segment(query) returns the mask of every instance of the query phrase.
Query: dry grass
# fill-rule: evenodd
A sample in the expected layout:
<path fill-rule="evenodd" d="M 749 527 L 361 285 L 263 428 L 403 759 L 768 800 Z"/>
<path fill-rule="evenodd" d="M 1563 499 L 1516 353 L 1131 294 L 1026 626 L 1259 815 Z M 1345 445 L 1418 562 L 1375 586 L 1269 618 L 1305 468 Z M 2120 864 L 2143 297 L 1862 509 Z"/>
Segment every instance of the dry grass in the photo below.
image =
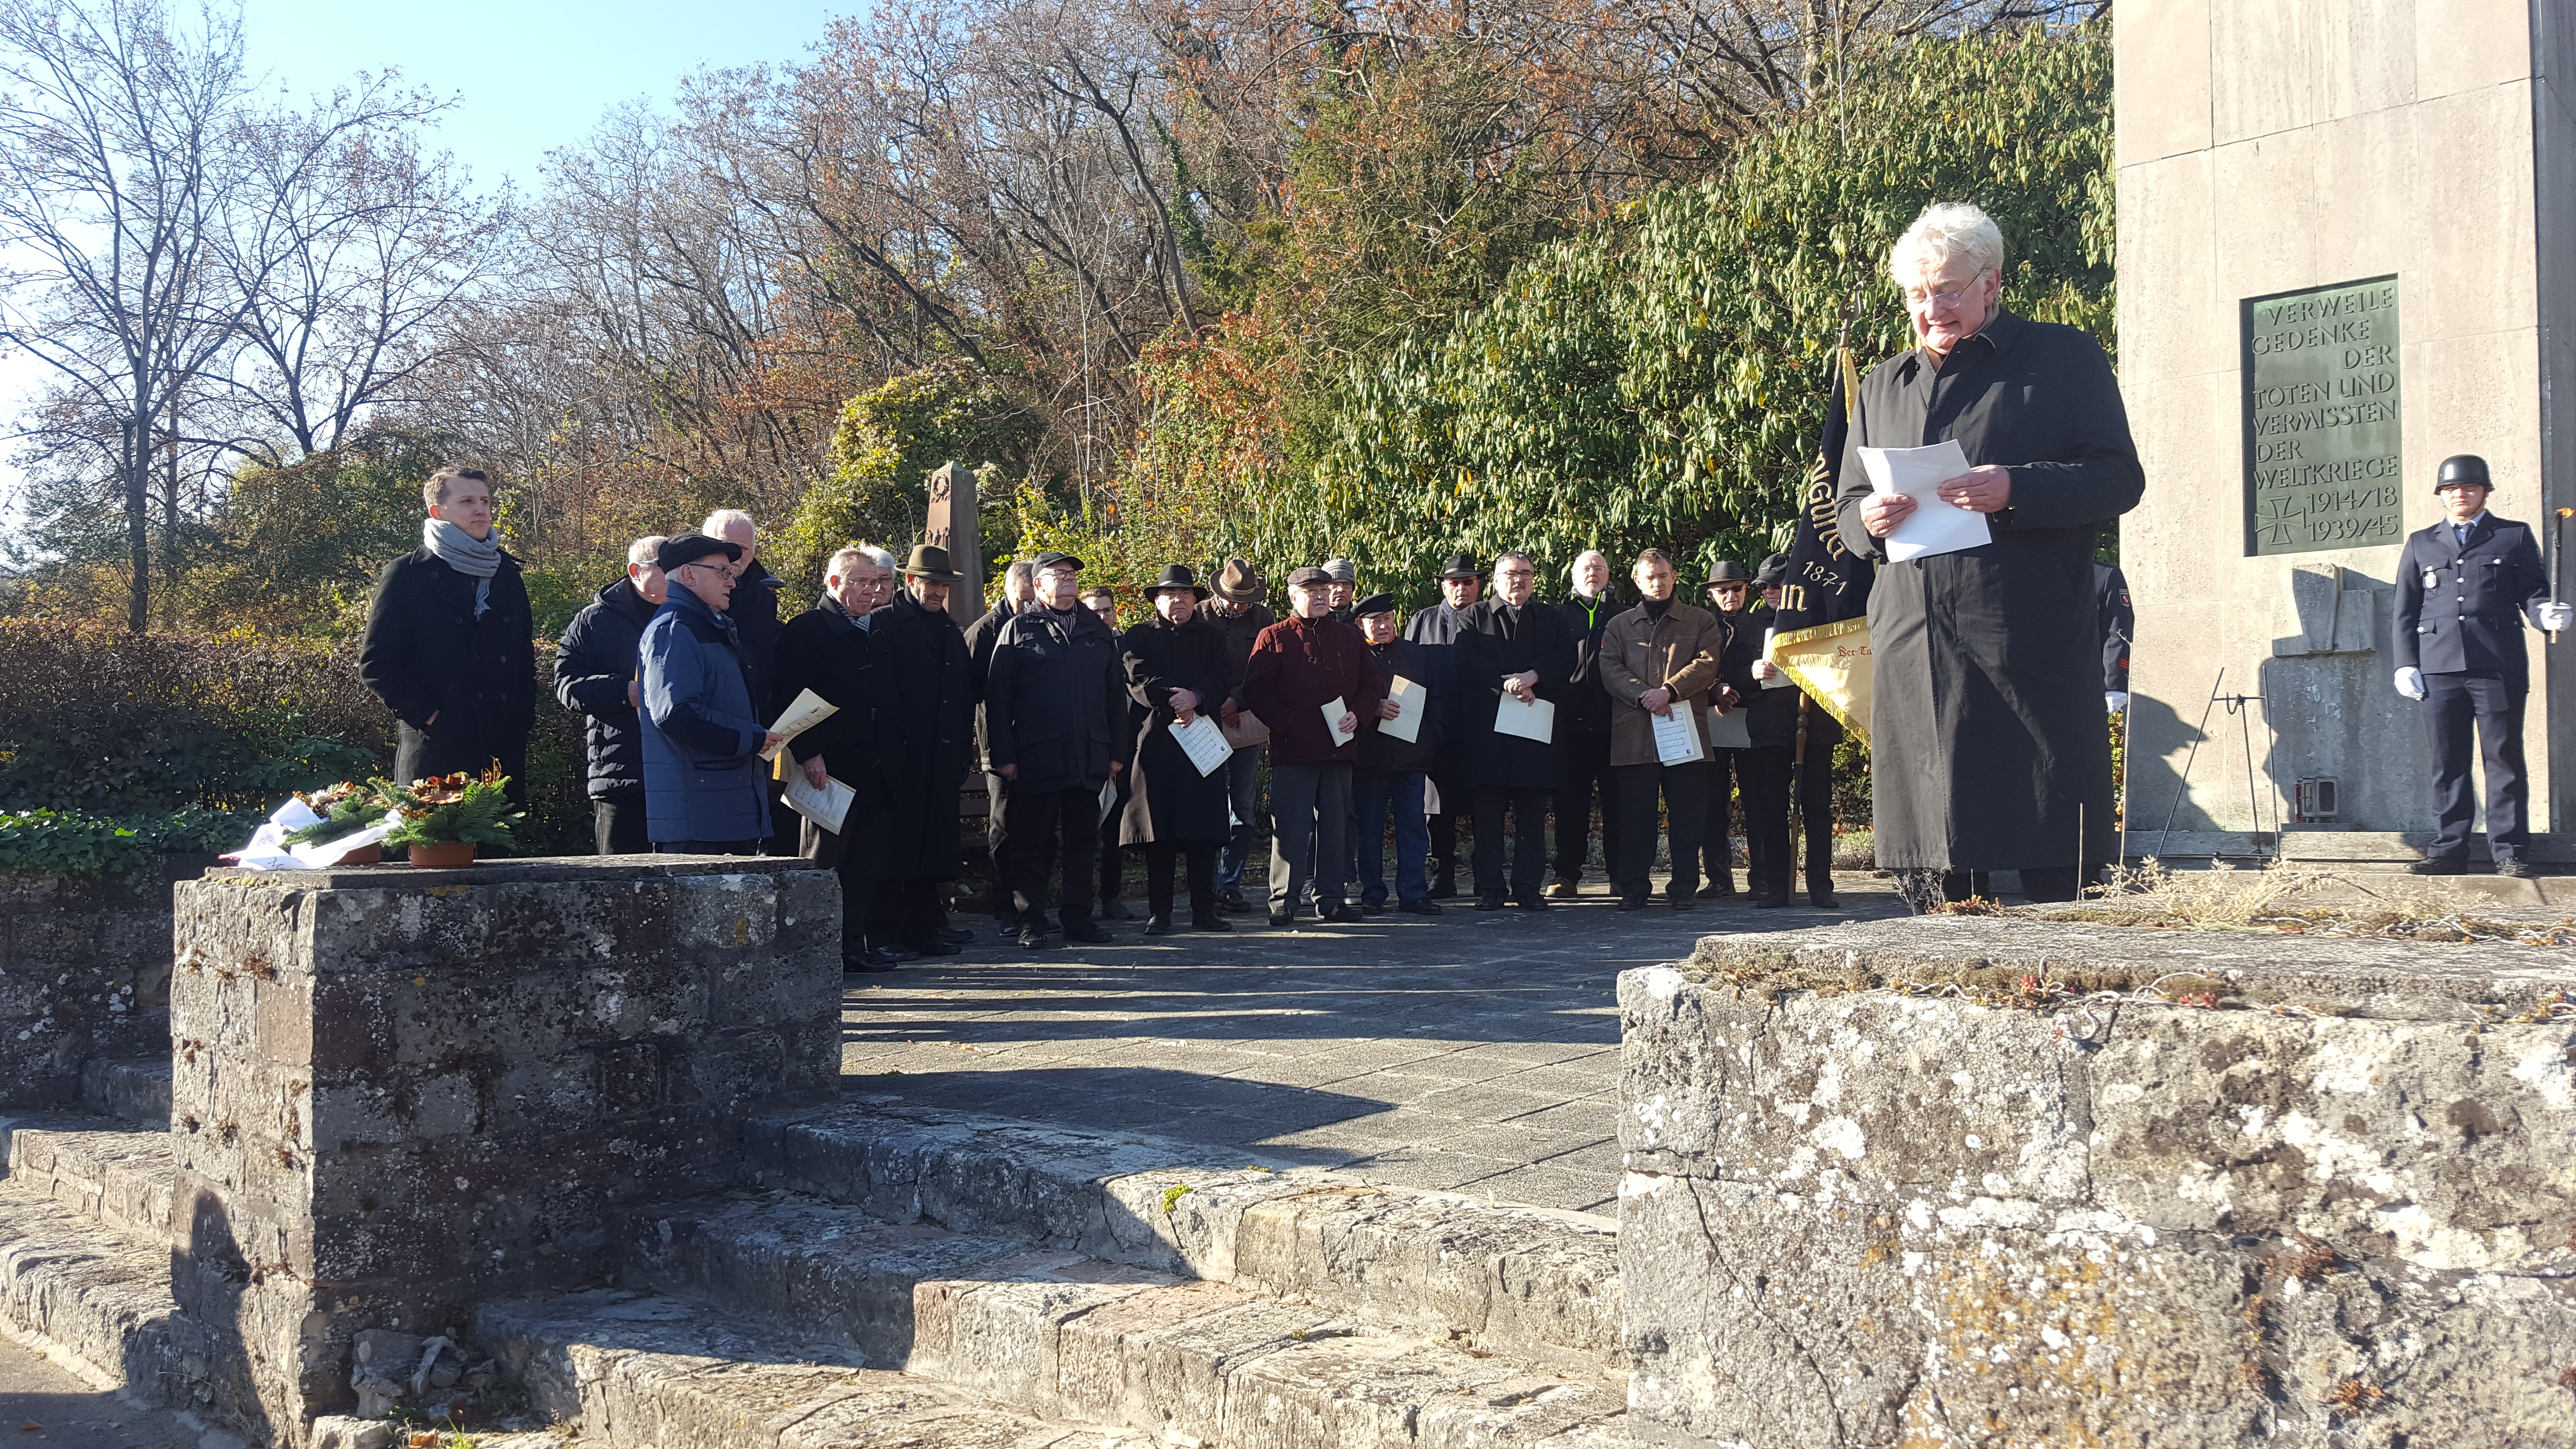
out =
<path fill-rule="evenodd" d="M 2172 871 L 2150 857 L 2140 868 L 2113 870 L 2085 903 L 2061 906 L 2000 907 L 1987 903 L 1963 903 L 1956 913 L 2107 924 L 2150 929 L 2195 929 L 2455 943 L 2471 942 L 2576 947 L 2576 919 L 2542 922 L 2480 916 L 2444 899 L 2410 877 L 2373 874 L 2366 879 L 2280 860 L 2260 869 L 2244 869 L 2220 863 L 2207 870 Z M 2348 886 L 2358 900 L 2301 904 L 2301 895 L 2324 886 Z"/>

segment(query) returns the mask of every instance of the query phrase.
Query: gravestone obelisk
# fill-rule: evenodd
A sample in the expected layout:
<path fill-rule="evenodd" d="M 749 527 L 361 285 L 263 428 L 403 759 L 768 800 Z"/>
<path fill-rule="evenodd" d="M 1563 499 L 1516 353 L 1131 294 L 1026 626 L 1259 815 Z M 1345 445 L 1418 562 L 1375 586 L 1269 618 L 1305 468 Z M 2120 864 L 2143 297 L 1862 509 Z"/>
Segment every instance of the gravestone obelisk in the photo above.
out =
<path fill-rule="evenodd" d="M 2136 607 L 2127 806 L 2130 831 L 2225 832 L 2314 829 L 2292 852 L 2322 858 L 2408 858 L 2435 810 L 2421 709 L 2392 689 L 2394 580 L 2404 537 L 2440 515 L 2432 480 L 2445 455 L 2482 454 L 2498 483 L 2491 510 L 2538 526 L 2576 498 L 2576 5 L 2554 0 L 2125 0 L 2116 8 L 2119 374 L 2148 481 L 2145 502 L 2122 523 L 2121 556 Z M 2535 829 L 2576 829 L 2576 643 L 2525 630 L 2533 670 L 2526 733 Z"/>
<path fill-rule="evenodd" d="M 979 513 L 975 473 L 952 460 L 928 474 L 928 509 L 924 542 L 947 550 L 953 570 L 964 578 L 950 588 L 948 610 L 961 626 L 971 623 L 983 613 Z"/>

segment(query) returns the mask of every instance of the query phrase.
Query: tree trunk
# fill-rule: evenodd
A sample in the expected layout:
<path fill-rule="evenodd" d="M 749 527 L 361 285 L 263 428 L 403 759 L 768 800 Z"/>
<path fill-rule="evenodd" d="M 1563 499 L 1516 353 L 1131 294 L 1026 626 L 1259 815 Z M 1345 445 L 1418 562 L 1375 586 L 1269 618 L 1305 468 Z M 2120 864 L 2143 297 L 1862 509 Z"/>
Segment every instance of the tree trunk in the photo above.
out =
<path fill-rule="evenodd" d="M 131 577 L 128 630 L 139 636 L 148 630 L 151 584 L 149 488 L 151 463 L 147 427 L 131 419 L 127 422 L 121 458 Z"/>

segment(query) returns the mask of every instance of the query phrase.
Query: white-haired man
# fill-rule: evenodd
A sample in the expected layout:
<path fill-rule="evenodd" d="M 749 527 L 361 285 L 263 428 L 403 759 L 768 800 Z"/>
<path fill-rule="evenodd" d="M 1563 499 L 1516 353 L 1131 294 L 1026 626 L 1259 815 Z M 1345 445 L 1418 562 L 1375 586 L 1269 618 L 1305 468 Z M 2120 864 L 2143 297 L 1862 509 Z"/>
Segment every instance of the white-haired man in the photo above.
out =
<path fill-rule="evenodd" d="M 846 971 L 886 971 L 917 954 L 883 935 L 875 926 L 876 850 L 891 803 L 876 715 L 877 702 L 891 691 L 875 662 L 869 617 L 892 597 L 892 557 L 872 548 L 852 546 L 839 549 L 827 563 L 824 591 L 814 606 L 782 628 L 770 708 L 780 713 L 805 689 L 836 706 L 836 713 L 798 735 L 789 745 L 794 765 L 818 788 L 834 777 L 852 789 L 853 801 L 837 832 L 805 819 L 799 823 L 799 854 L 837 871 L 842 885 L 843 917 L 842 954 Z"/>
<path fill-rule="evenodd" d="M 1909 496 L 1874 493 L 1858 449 L 1959 442 L 1971 470 L 1938 486 L 1941 501 L 1988 517 L 1991 541 L 1963 551 L 1881 563 L 1868 607 L 1875 669 L 1872 728 L 1876 855 L 1918 912 L 1970 892 L 1974 873 L 2012 868 L 2033 900 L 2073 899 L 2086 868 L 2111 859 L 2115 825 L 2091 567 L 2098 528 L 2138 504 L 2144 481 L 2115 379 L 2101 345 L 2080 329 L 2024 320 L 2001 307 L 2005 244 L 1995 223 L 1973 205 L 1930 206 L 1891 248 L 1888 273 L 1904 295 L 1917 346 L 1870 371 L 1842 464 L 1837 526 L 1854 554 L 1885 560 L 1887 539 L 1918 506 Z"/>
<path fill-rule="evenodd" d="M 737 631 L 743 655 L 752 675 L 752 699 L 765 707 L 774 686 L 776 655 L 783 625 L 777 598 L 785 583 L 758 561 L 760 531 L 751 516 L 738 509 L 718 509 L 708 514 L 700 526 L 700 533 L 734 544 L 741 552 L 732 565 L 736 583 L 727 612 Z M 800 817 L 785 807 L 776 782 L 769 782 L 770 817 L 778 831 L 763 852 L 775 855 L 795 855 L 798 850 L 797 828 Z"/>
<path fill-rule="evenodd" d="M 1576 897 L 1590 849 L 1595 798 L 1599 802 L 1604 875 L 1615 884 L 1622 879 L 1618 864 L 1622 844 L 1621 789 L 1612 770 L 1612 701 L 1601 674 L 1600 648 L 1605 632 L 1622 610 L 1611 589 L 1611 567 L 1599 549 L 1585 549 L 1569 567 L 1570 594 L 1557 606 L 1574 638 L 1575 652 L 1571 687 L 1559 704 L 1555 725 L 1559 780 L 1554 796 L 1554 881 L 1546 893 L 1557 899 Z"/>
<path fill-rule="evenodd" d="M 639 537 L 628 547 L 626 573 L 600 589 L 593 601 L 578 612 L 560 638 L 554 671 L 554 693 L 564 707 L 587 716 L 587 794 L 593 805 L 595 848 L 600 855 L 652 853 L 646 829 L 642 749 L 637 721 L 641 685 L 638 646 L 644 628 L 668 597 L 668 580 L 656 561 L 664 536 Z"/>

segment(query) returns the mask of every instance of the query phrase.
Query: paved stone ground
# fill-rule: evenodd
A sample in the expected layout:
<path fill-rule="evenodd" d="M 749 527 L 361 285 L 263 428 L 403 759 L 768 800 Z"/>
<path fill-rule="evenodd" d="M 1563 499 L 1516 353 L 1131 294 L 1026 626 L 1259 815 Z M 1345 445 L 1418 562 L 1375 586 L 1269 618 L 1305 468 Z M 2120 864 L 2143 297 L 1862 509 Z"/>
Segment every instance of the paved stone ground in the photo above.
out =
<path fill-rule="evenodd" d="M 1235 933 L 1142 937 L 1142 919 L 1112 924 L 1113 944 L 1025 953 L 995 941 L 989 916 L 962 917 L 980 936 L 964 956 L 917 963 L 890 977 L 850 977 L 844 1064 L 847 1091 L 1068 1126 L 1137 1129 L 1351 1172 L 1375 1180 L 1552 1207 L 1612 1212 L 1620 1162 L 1614 1134 L 1619 1034 L 1614 981 L 1620 969 L 1682 959 L 1704 934 L 1785 929 L 1903 913 L 1884 881 L 1859 873 L 1840 877 L 1841 910 L 1759 910 L 1746 903 L 1703 902 L 1693 911 L 1615 912 L 1596 879 L 1583 897 L 1540 914 L 1479 912 L 1453 901 L 1441 917 L 1378 916 L 1356 926 L 1269 931 L 1258 914 L 1234 917 Z"/>
<path fill-rule="evenodd" d="M 115 1393 L 97 1390 L 47 1357 L 10 1338 L 0 1336 L 0 1441 L 56 1449 L 242 1449 L 243 1440 L 229 1434 L 204 1429 L 172 1413 L 140 1407 Z"/>

